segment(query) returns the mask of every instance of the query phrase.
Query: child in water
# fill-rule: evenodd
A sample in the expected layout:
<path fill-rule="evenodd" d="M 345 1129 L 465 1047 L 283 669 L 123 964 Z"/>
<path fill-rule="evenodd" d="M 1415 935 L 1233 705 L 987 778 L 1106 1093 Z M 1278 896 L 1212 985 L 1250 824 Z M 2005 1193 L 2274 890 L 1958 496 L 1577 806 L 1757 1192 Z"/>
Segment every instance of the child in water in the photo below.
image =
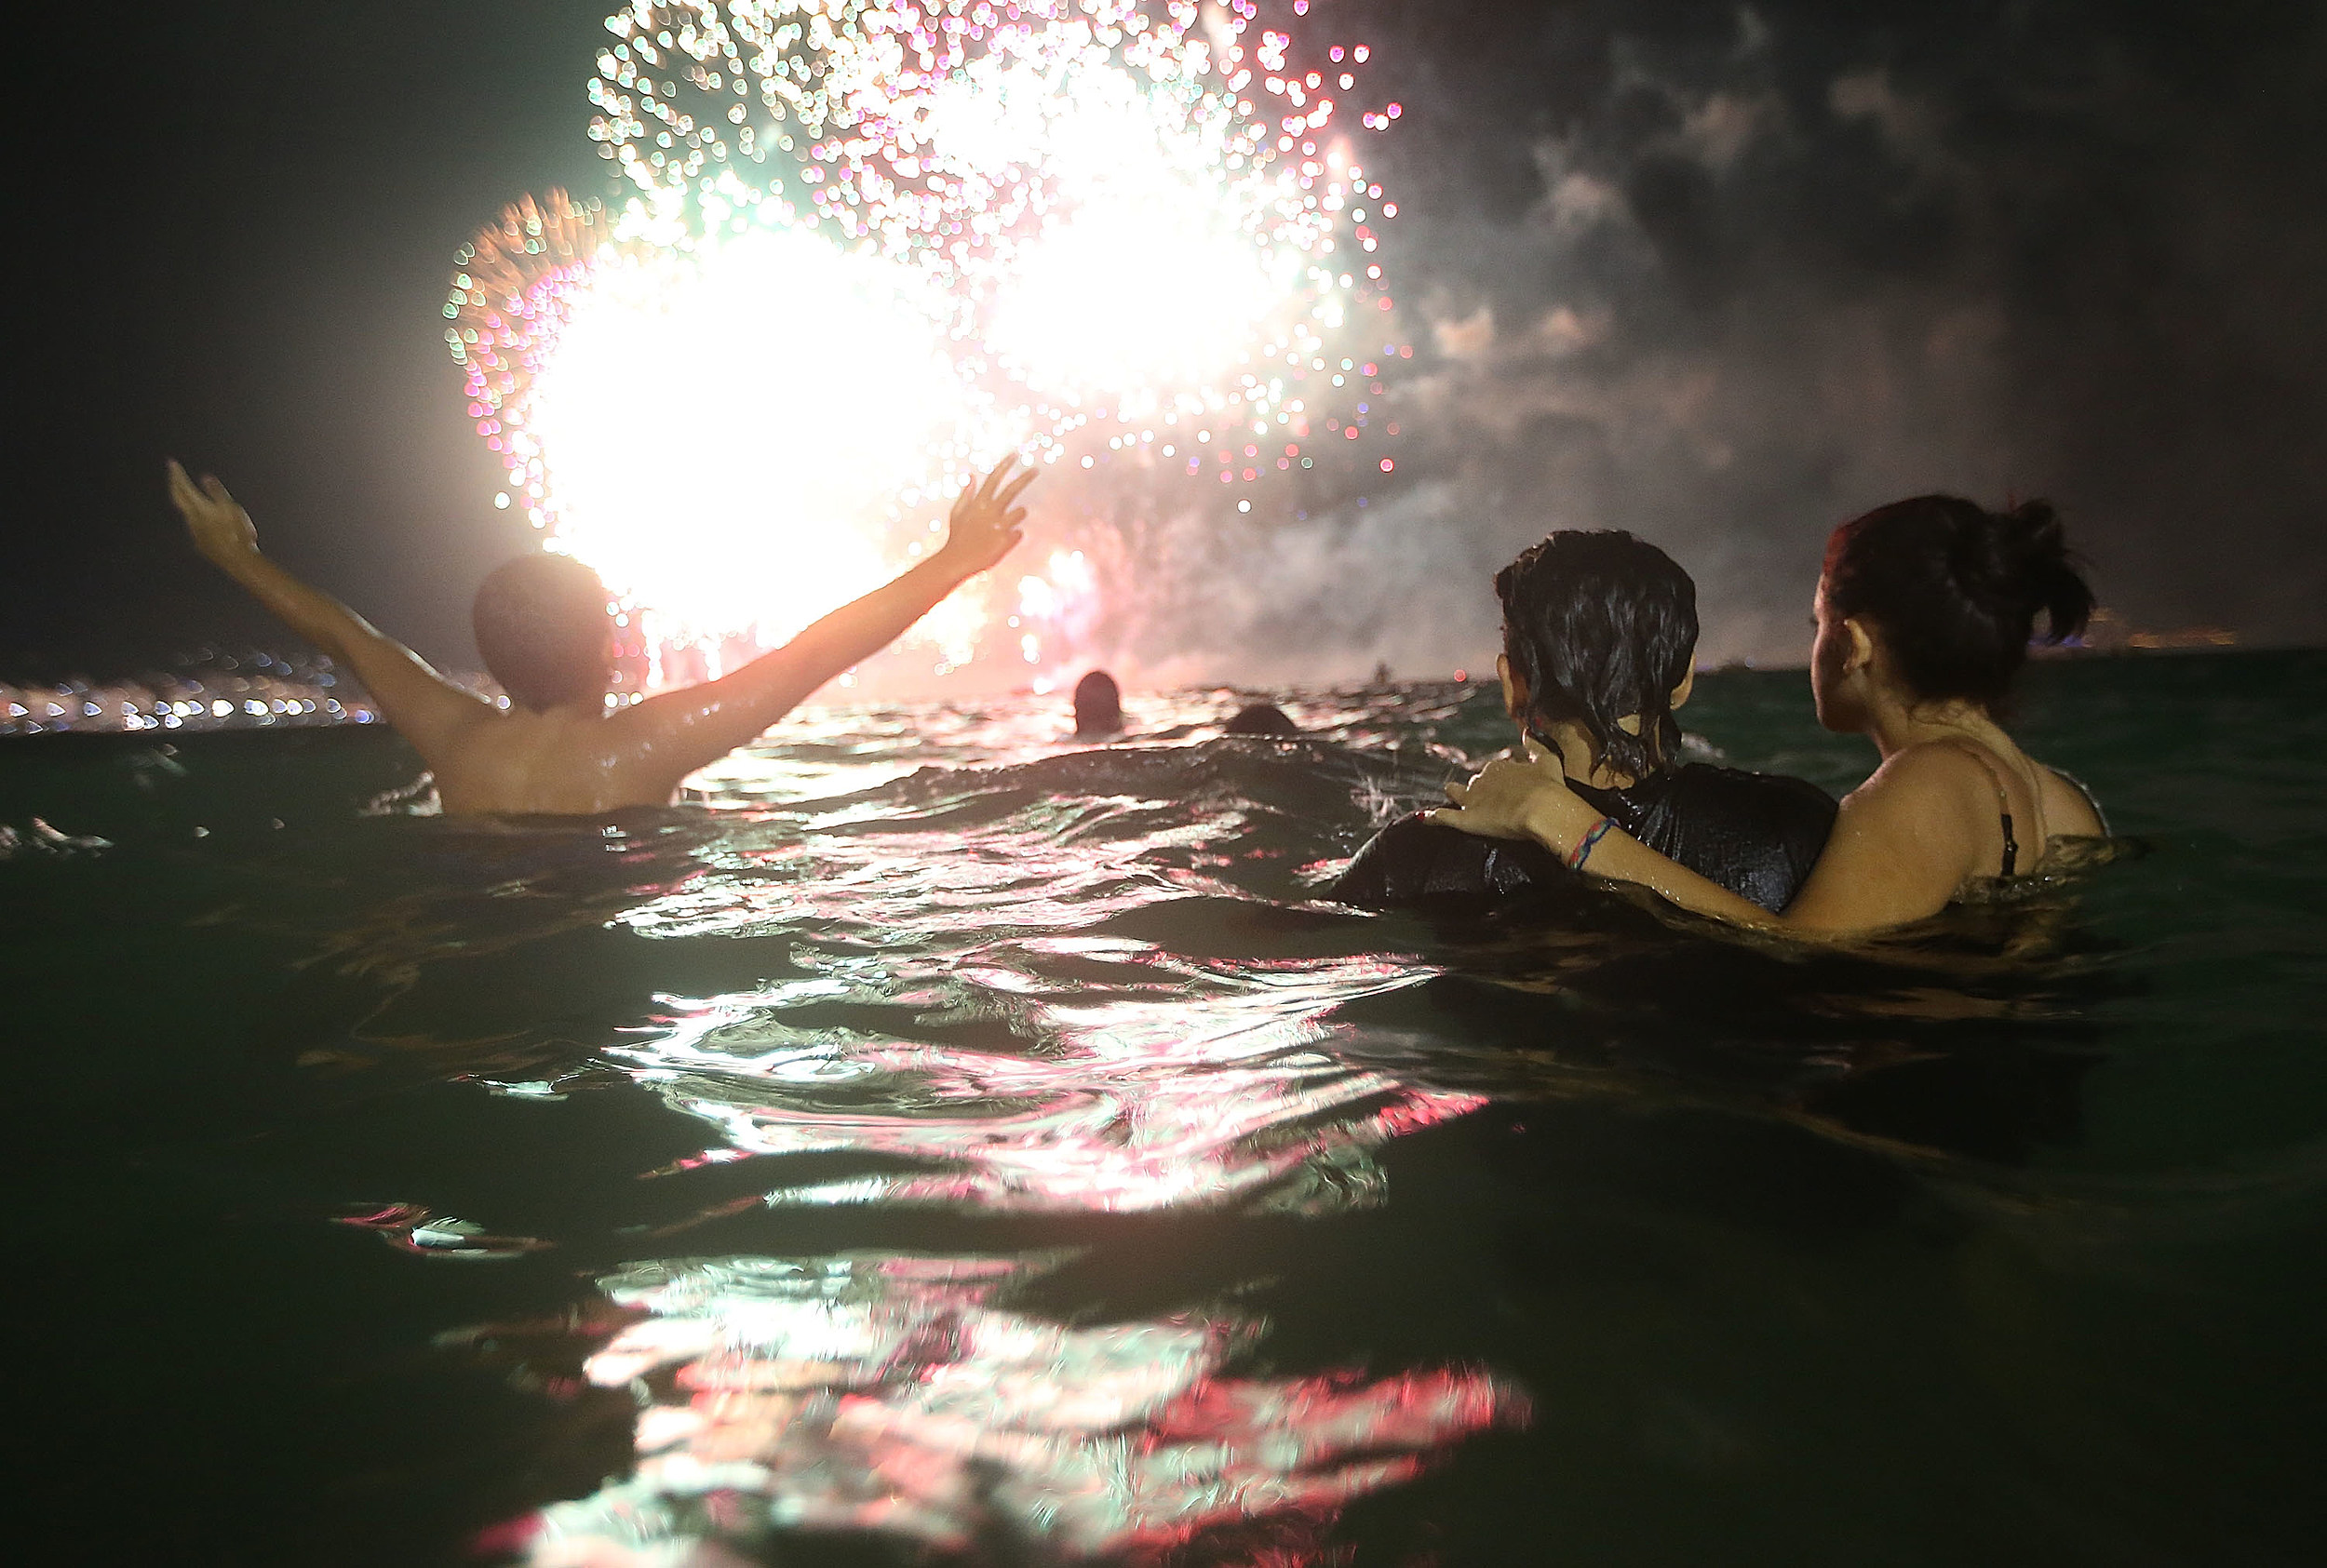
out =
<path fill-rule="evenodd" d="M 1566 786 L 1639 840 L 1761 910 L 1780 911 L 1793 899 L 1823 849 L 1837 807 L 1823 790 L 1800 779 L 1678 761 L 1680 731 L 1674 714 L 1692 694 L 1698 626 L 1693 582 L 1664 552 L 1623 531 L 1553 532 L 1497 574 L 1494 584 L 1503 608 L 1504 651 L 1497 660 L 1504 704 L 1522 738 L 1565 774 Z M 1456 900 L 1494 901 L 1574 878 L 1559 855 L 1527 838 L 1472 837 L 1419 813 L 1385 829 L 1362 849 L 1328 895 L 1341 902 L 1373 907 Z"/>
<path fill-rule="evenodd" d="M 1019 543 L 1025 509 L 1013 504 L 1034 476 L 1006 460 L 966 489 L 952 509 L 944 546 L 886 585 L 825 616 L 787 644 L 721 678 L 609 709 L 613 642 L 609 594 L 590 568 L 564 556 L 536 554 L 506 563 L 489 576 L 475 598 L 476 637 L 488 668 L 510 698 L 505 710 L 448 682 L 411 650 L 261 554 L 252 519 L 214 476 L 195 482 L 174 460 L 168 466 L 169 491 L 198 549 L 293 629 L 354 673 L 386 717 L 430 766 L 445 812 L 591 814 L 670 802 L 684 777 L 752 740 L 827 681 L 887 645 L 967 579 L 992 566 Z"/>

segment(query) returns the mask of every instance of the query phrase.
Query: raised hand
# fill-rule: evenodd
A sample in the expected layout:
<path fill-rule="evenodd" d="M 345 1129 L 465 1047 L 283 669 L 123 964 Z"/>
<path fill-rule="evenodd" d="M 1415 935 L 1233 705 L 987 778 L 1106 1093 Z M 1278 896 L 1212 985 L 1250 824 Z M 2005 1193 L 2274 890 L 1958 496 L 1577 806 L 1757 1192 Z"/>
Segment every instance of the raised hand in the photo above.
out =
<path fill-rule="evenodd" d="M 174 458 L 166 467 L 170 499 L 185 518 L 190 535 L 197 549 L 212 562 L 227 570 L 258 557 L 259 553 L 254 522 L 215 476 L 204 476 L 198 485 Z"/>
<path fill-rule="evenodd" d="M 1032 469 L 1012 475 L 1019 461 L 1015 455 L 1002 460 L 980 480 L 969 483 L 950 512 L 947 540 L 939 554 L 957 567 L 964 577 L 993 566 L 1021 541 L 1026 509 L 1012 504 L 1036 476 Z"/>
<path fill-rule="evenodd" d="M 1565 855 L 1598 820 L 1599 813 L 1569 789 L 1560 757 L 1531 736 L 1523 737 L 1524 750 L 1494 758 L 1469 784 L 1449 784 L 1446 794 L 1453 804 L 1432 813 L 1432 821 L 1478 836 L 1501 838 L 1532 838 Z"/>

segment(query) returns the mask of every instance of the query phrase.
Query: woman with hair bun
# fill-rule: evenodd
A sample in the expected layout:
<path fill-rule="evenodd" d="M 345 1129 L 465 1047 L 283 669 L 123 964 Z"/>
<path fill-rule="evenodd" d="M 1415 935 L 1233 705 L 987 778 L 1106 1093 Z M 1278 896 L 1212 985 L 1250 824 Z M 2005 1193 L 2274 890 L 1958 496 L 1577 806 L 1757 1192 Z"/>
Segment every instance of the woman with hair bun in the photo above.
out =
<path fill-rule="evenodd" d="M 1524 754 L 1496 759 L 1467 785 L 1454 784 L 1435 821 L 1486 838 L 1534 840 L 1576 868 L 1648 888 L 1685 908 L 1739 923 L 1825 932 L 1864 931 L 1919 919 L 1987 885 L 2039 871 L 2065 843 L 2106 836 L 2105 821 L 2082 784 L 2029 758 L 1997 722 L 1997 710 L 2024 658 L 2040 611 L 2048 642 L 2080 632 L 2092 610 L 2092 594 L 2069 555 L 2055 509 L 2041 501 L 1994 513 L 1956 496 L 1928 495 L 1890 503 L 1838 527 L 1830 538 L 1817 594 L 1811 679 L 1819 721 L 1831 731 L 1865 733 L 1883 758 L 1877 771 L 1841 803 L 1830 838 L 1798 893 L 1775 915 L 1644 846 L 1567 786 L 1557 757 L 1527 736 Z"/>

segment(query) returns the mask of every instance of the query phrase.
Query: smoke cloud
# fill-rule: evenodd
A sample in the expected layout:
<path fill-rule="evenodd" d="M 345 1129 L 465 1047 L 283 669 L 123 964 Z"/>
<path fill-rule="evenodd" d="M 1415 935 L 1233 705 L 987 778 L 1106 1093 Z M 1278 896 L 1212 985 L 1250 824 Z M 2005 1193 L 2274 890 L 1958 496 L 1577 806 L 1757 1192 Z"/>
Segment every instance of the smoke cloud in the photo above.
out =
<path fill-rule="evenodd" d="M 1223 519 L 1217 497 L 1189 496 L 1183 515 L 1119 521 L 1124 579 L 1093 651 L 1161 677 L 1271 680 L 1355 674 L 1379 659 L 1413 674 L 1477 662 L 1494 649 L 1493 570 L 1551 528 L 1626 528 L 1666 547 L 1699 579 L 1708 660 L 1799 661 L 1820 550 L 1832 525 L 1885 500 L 1931 490 L 2058 501 L 2108 603 L 2138 624 L 2224 623 L 2255 641 L 2316 640 L 2327 627 L 2327 33 L 2315 7 L 2289 5 L 2136 9 L 2110 5 L 1540 5 L 1342 0 L 1336 26 L 1373 42 L 1406 113 L 1365 155 L 1403 208 L 1384 245 L 1401 292 L 1395 334 L 1415 344 L 1376 410 L 1400 426 L 1396 473 L 1364 491 Z"/>

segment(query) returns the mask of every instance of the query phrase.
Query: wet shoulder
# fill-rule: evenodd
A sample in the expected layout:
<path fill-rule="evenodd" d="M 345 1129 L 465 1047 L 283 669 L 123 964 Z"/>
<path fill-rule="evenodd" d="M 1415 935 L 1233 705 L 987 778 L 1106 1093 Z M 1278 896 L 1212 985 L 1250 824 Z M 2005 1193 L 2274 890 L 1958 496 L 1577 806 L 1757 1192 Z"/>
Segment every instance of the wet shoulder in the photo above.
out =
<path fill-rule="evenodd" d="M 669 791 L 639 768 L 619 728 L 610 721 L 575 722 L 559 715 L 512 711 L 491 714 L 490 720 L 472 727 L 442 758 L 430 758 L 448 811 L 573 815 L 668 802 Z"/>
<path fill-rule="evenodd" d="M 1974 836 L 2000 838 L 2000 816 L 2008 811 L 2024 836 L 2038 822 L 2047 838 L 2106 836 L 2108 827 L 2095 799 L 2080 782 L 2020 753 L 2016 764 L 1974 744 L 1935 739 L 1906 747 L 1885 761 L 1861 791 L 1896 797 L 1898 810 L 1919 813 L 1943 809 L 1990 830 Z"/>
<path fill-rule="evenodd" d="M 1817 784 L 1792 775 L 1758 772 L 1705 763 L 1692 763 L 1673 771 L 1672 797 L 1690 808 L 1761 811 L 1776 814 L 1806 813 L 1831 818 L 1836 807 L 1834 797 Z"/>
<path fill-rule="evenodd" d="M 1426 812 L 1416 812 L 1382 829 L 1360 850 L 1326 896 L 1362 907 L 1383 908 L 1449 898 L 1499 898 L 1557 877 L 1564 871 L 1552 852 L 1534 843 L 1488 839 L 1431 822 Z"/>
<path fill-rule="evenodd" d="M 1994 824 L 2000 811 L 2013 806 L 2011 782 L 1972 744 L 1951 740 L 1932 740 L 1905 746 L 1885 759 L 1851 796 L 1886 803 L 1888 809 L 1920 816 L 1938 809 L 1968 824 L 1975 820 Z"/>
<path fill-rule="evenodd" d="M 1674 771 L 1667 797 L 1675 848 L 1665 853 L 1766 908 L 1776 912 L 1791 902 L 1823 851 L 1838 806 L 1827 792 L 1808 781 L 1789 775 L 1761 773 L 1707 764 L 1692 764 Z"/>

